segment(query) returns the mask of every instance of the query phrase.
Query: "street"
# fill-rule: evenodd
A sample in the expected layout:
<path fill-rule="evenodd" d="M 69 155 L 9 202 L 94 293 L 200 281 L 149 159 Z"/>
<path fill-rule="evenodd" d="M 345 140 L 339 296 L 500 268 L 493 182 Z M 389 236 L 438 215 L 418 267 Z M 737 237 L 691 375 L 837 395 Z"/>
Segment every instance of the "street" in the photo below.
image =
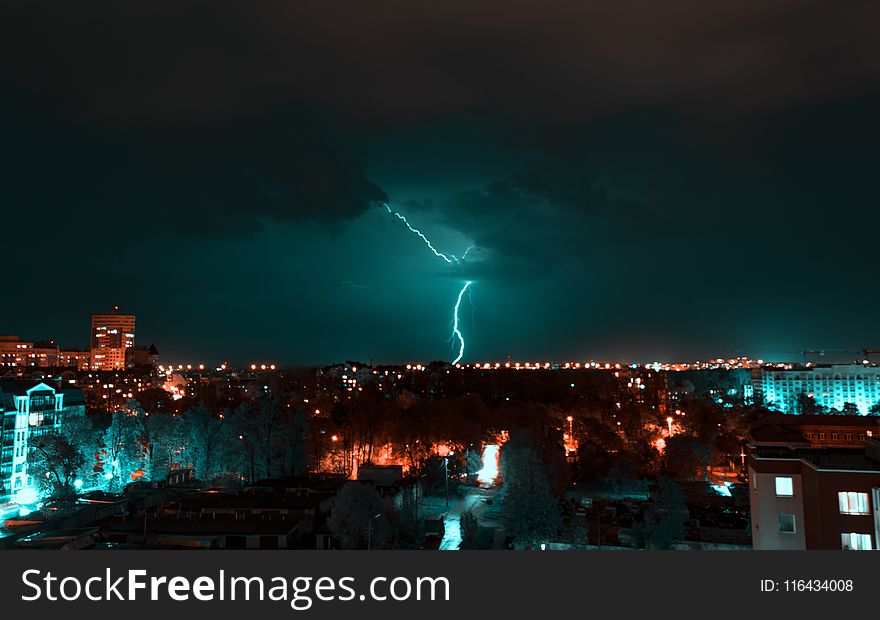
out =
<path fill-rule="evenodd" d="M 465 496 L 452 505 L 446 513 L 444 524 L 445 532 L 439 548 L 441 550 L 458 550 L 462 541 L 460 518 L 463 513 L 470 509 L 478 518 L 483 511 L 486 505 L 483 500 L 494 496 L 497 492 L 497 487 L 488 488 L 478 487 L 468 487 Z"/>

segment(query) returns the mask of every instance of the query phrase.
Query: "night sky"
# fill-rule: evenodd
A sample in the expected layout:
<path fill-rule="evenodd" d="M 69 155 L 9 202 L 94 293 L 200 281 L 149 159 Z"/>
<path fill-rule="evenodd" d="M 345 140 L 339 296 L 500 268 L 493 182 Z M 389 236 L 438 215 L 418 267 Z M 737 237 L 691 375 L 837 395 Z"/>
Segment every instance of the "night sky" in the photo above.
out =
<path fill-rule="evenodd" d="M 484 2 L 376 2 L 218 3 L 58 3 L 48 18 L 31 2 L 4 2 L 0 15 L 0 193 L 4 283 L 0 315 L 0 332 L 86 347 L 90 314 L 116 304 L 138 316 L 138 343 L 156 343 L 165 361 L 323 363 L 354 359 L 379 363 L 451 359 L 451 310 L 463 280 L 475 281 L 460 310 L 466 361 L 570 359 L 673 360 L 744 354 L 771 359 L 805 348 L 878 348 L 878 173 L 880 62 L 875 3 L 805 0 L 708 3 L 704 1 Z M 447 265 L 385 210 L 386 200 L 444 252 L 459 255 L 475 244 L 465 263 Z"/>

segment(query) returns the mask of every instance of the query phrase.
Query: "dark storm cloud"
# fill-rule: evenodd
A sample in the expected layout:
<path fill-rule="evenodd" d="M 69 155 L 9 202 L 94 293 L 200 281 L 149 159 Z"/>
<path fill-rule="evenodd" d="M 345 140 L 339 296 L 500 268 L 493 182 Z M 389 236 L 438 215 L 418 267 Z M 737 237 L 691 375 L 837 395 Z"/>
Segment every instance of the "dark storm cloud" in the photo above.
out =
<path fill-rule="evenodd" d="M 880 58 L 874 33 L 875 5 L 869 1 L 840 3 L 826 0 L 767 0 L 721 4 L 690 0 L 671 5 L 647 0 L 536 3 L 523 1 L 447 2 L 417 6 L 399 0 L 337 5 L 317 1 L 292 3 L 252 2 L 245 7 L 237 3 L 196 2 L 135 4 L 93 3 L 87 9 L 77 4 L 55 3 L 49 14 L 24 1 L 7 7 L 3 31 L 4 57 L 18 59 L 4 71 L 6 85 L 68 100 L 80 112 L 121 123 L 159 124 L 206 121 L 251 114 L 268 104 L 294 99 L 319 104 L 358 118 L 394 124 L 459 111 L 481 112 L 549 123 L 564 123 L 651 106 L 674 107 L 695 118 L 721 118 L 866 93 L 878 85 Z"/>
<path fill-rule="evenodd" d="M 490 311 L 493 325 L 467 326 L 475 355 L 511 351 L 511 333 L 521 354 L 568 355 L 602 345 L 604 337 L 637 344 L 679 342 L 674 352 L 685 355 L 785 341 L 795 348 L 867 343 L 874 331 L 874 268 L 868 257 L 878 223 L 875 189 L 880 54 L 872 2 L 769 0 L 733 3 L 626 1 L 540 3 L 497 0 L 424 4 L 383 0 L 367 3 L 296 2 L 53 3 L 50 11 L 29 2 L 7 2 L 0 16 L 0 192 L 7 259 L 25 276 L 55 275 L 60 299 L 80 315 L 132 296 L 158 344 L 192 354 L 214 345 L 218 355 L 259 356 L 270 346 L 294 360 L 331 362 L 365 350 L 380 359 L 408 359 L 427 350 L 436 326 L 444 339 L 453 279 L 474 279 L 475 324 Z M 80 342 L 83 319 L 68 334 L 56 332 L 57 308 L 36 308 L 26 316 L 6 304 L 0 330 Z M 449 267 L 426 252 L 422 243 L 375 204 L 389 199 L 451 253 L 477 243 L 465 264 Z M 262 334 L 249 320 L 257 306 L 286 327 Z"/>
<path fill-rule="evenodd" d="M 566 261 L 585 261 L 595 254 L 594 247 L 609 230 L 621 222 L 641 215 L 644 208 L 635 202 L 611 198 L 582 160 L 544 160 L 504 179 L 490 182 L 481 188 L 460 193 L 437 205 L 421 205 L 421 210 L 459 229 L 471 239 L 476 247 L 465 262 L 449 270 L 452 276 L 480 280 L 487 279 L 518 280 L 547 277 Z"/>
<path fill-rule="evenodd" d="M 0 176 L 10 214 L 28 217 L 36 208 L 47 217 L 66 219 L 88 216 L 93 228 L 131 222 L 134 236 L 162 231 L 211 236 L 236 236 L 253 234 L 267 222 L 309 222 L 332 226 L 360 215 L 375 201 L 387 200 L 386 193 L 365 177 L 359 153 L 336 143 L 334 132 L 318 130 L 301 116 L 294 121 L 276 116 L 199 127 L 183 131 L 153 128 L 148 130 L 39 116 L 30 118 L 7 108 L 4 121 L 7 148 Z"/>

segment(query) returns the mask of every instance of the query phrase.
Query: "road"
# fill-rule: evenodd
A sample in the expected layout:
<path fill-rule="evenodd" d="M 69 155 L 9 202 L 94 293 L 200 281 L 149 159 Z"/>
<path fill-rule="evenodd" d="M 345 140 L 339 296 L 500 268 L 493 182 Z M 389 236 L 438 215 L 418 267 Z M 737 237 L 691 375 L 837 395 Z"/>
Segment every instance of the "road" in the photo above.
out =
<path fill-rule="evenodd" d="M 449 508 L 445 515 L 444 526 L 444 536 L 438 549 L 443 550 L 458 550 L 462 541 L 460 518 L 464 512 L 471 510 L 479 516 L 485 504 L 483 500 L 494 495 L 497 490 L 479 487 L 468 487 L 466 495 Z"/>

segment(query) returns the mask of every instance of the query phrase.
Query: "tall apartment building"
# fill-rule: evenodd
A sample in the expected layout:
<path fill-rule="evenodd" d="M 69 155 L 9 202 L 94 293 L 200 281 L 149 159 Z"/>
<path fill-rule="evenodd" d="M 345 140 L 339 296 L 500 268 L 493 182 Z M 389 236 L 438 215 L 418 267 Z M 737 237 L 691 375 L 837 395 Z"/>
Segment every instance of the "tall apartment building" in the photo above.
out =
<path fill-rule="evenodd" d="M 43 381 L 3 379 L 0 383 L 0 496 L 10 496 L 15 502 L 30 503 L 36 492 L 34 482 L 28 472 L 27 464 L 29 443 L 37 436 L 59 428 L 66 416 L 85 416 L 85 404 L 82 391 L 75 387 Z"/>
<path fill-rule="evenodd" d="M 880 418 L 859 416 L 774 416 L 755 425 L 750 431 L 748 465 L 753 547 L 760 550 L 877 550 L 880 546 Z"/>
<path fill-rule="evenodd" d="M 90 367 L 94 370 L 116 370 L 126 368 L 126 350 L 134 346 L 135 338 L 135 315 L 120 314 L 119 307 L 115 306 L 111 312 L 92 315 L 91 324 L 90 355 Z"/>
<path fill-rule="evenodd" d="M 822 408 L 842 411 L 847 403 L 855 405 L 859 413 L 866 414 L 880 402 L 880 367 L 862 364 L 779 368 L 767 367 L 752 369 L 752 383 L 755 402 L 784 413 L 802 413 L 804 400 L 809 399 Z"/>

